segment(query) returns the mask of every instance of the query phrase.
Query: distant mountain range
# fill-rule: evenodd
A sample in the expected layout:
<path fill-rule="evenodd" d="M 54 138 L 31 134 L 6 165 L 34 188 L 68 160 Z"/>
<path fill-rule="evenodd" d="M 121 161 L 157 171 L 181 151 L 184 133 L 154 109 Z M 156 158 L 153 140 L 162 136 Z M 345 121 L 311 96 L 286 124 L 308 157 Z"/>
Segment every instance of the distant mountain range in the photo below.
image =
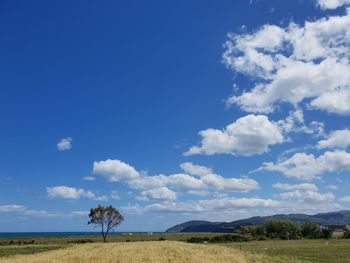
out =
<path fill-rule="evenodd" d="M 166 232 L 212 232 L 225 233 L 232 232 L 238 229 L 242 226 L 251 225 L 259 225 L 263 224 L 267 221 L 272 219 L 276 219 L 289 220 L 297 223 L 314 222 L 320 225 L 326 226 L 329 225 L 341 225 L 350 224 L 350 210 L 344 210 L 342 211 L 325 213 L 321 213 L 313 215 L 301 214 L 291 214 L 287 215 L 283 214 L 279 214 L 270 216 L 264 216 L 262 217 L 258 216 L 245 219 L 238 220 L 230 222 L 219 222 L 197 221 L 189 221 L 172 227 L 166 230 Z"/>

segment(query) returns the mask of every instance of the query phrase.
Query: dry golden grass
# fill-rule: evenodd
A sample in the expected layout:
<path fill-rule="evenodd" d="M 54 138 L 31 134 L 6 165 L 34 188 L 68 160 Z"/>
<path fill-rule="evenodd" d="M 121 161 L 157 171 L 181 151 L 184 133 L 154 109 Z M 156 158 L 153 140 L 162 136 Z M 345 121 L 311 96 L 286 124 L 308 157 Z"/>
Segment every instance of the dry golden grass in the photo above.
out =
<path fill-rule="evenodd" d="M 182 262 L 205 263 L 217 263 L 221 262 L 240 263 L 277 263 L 281 262 L 296 263 L 302 262 L 296 260 L 278 257 L 274 258 L 263 255 L 255 255 L 232 248 L 218 245 L 208 245 L 192 244 L 174 241 L 165 241 L 161 242 L 138 242 L 116 243 L 97 243 L 80 245 L 76 245 L 69 248 L 29 255 L 21 255 L 4 258 L 0 258 L 0 262 L 15 263 L 46 263 L 50 262 L 55 263 L 61 262 L 78 263 L 145 263 L 150 262 L 158 263 L 171 262 L 178 263 Z"/>

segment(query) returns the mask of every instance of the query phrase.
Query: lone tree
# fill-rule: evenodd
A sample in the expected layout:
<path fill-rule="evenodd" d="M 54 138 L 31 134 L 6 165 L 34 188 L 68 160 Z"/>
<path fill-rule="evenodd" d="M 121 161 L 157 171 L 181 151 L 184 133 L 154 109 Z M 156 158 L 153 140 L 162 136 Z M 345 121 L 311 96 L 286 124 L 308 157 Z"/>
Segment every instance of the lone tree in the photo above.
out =
<path fill-rule="evenodd" d="M 100 225 L 101 227 L 101 233 L 103 238 L 103 242 L 106 242 L 106 238 L 109 232 L 115 227 L 121 223 L 124 219 L 124 218 L 117 209 L 112 206 L 110 206 L 104 207 L 100 205 L 98 205 L 98 207 L 90 209 L 89 218 L 88 224 Z"/>

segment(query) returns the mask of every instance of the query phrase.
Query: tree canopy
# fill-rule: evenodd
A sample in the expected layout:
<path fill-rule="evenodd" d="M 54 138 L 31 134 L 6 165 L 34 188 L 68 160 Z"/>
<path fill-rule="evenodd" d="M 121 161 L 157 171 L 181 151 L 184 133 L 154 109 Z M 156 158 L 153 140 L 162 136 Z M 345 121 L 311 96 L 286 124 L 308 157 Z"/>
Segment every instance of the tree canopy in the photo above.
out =
<path fill-rule="evenodd" d="M 120 224 L 124 221 L 124 218 L 118 210 L 112 206 L 108 206 L 106 207 L 99 205 L 98 206 L 98 207 L 90 209 L 89 218 L 88 224 L 100 225 L 101 227 L 101 234 L 103 238 L 103 242 L 107 242 L 106 241 L 107 236 L 112 229 Z"/>

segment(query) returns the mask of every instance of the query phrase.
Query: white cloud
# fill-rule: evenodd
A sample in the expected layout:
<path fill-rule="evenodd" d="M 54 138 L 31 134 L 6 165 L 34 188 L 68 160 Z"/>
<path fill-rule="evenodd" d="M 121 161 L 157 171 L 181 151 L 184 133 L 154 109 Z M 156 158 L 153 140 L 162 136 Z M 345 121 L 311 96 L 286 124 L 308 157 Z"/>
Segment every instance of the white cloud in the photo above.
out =
<path fill-rule="evenodd" d="M 338 186 L 336 185 L 328 185 L 327 188 L 333 190 L 337 190 L 338 188 Z"/>
<path fill-rule="evenodd" d="M 176 200 L 177 198 L 177 194 L 173 191 L 166 187 L 160 187 L 162 188 L 157 188 L 143 191 L 141 192 L 141 196 L 138 198 L 141 200 L 145 200 L 147 201 L 151 199 L 160 200 Z"/>
<path fill-rule="evenodd" d="M 193 189 L 202 189 L 206 188 L 206 186 L 203 182 L 203 180 L 195 178 L 189 175 L 180 173 L 178 174 L 173 174 L 163 178 L 166 178 L 165 184 L 169 186 L 180 188 Z"/>
<path fill-rule="evenodd" d="M 317 191 L 318 189 L 318 187 L 314 184 L 307 183 L 295 184 L 277 183 L 273 185 L 272 184 L 273 188 L 274 188 L 282 190 L 292 191 L 295 190 L 302 190 Z"/>
<path fill-rule="evenodd" d="M 0 205 L 0 212 L 17 212 L 22 211 L 26 209 L 24 206 L 20 205 L 17 205 L 11 204 L 9 205 Z"/>
<path fill-rule="evenodd" d="M 247 178 L 225 178 L 221 176 L 212 173 L 201 177 L 198 179 L 190 176 L 186 174 L 176 174 L 168 176 L 163 175 L 155 176 L 143 176 L 139 178 L 129 181 L 128 183 L 131 188 L 140 189 L 145 189 L 167 187 L 179 189 L 190 189 L 199 191 L 208 190 L 216 190 L 242 192 L 247 192 L 259 188 L 258 184 L 255 180 Z"/>
<path fill-rule="evenodd" d="M 308 134 L 313 134 L 317 136 L 315 137 L 323 136 L 324 134 L 324 123 L 315 121 L 313 121 L 309 124 L 305 126 L 304 119 L 304 115 L 302 110 L 300 109 L 296 109 L 295 111 L 291 111 L 287 117 L 286 119 L 280 120 L 276 122 L 280 129 L 283 134 L 287 134 L 292 132 L 297 133 L 302 132 Z"/>
<path fill-rule="evenodd" d="M 110 198 L 114 200 L 120 200 L 120 197 L 117 191 L 113 190 L 111 193 Z"/>
<path fill-rule="evenodd" d="M 189 189 L 188 194 L 198 196 L 206 196 L 210 195 L 210 192 L 205 190 L 190 190 Z"/>
<path fill-rule="evenodd" d="M 340 130 L 332 131 L 326 139 L 324 140 L 319 141 L 316 147 L 319 149 L 327 148 L 332 149 L 336 148 L 345 150 L 350 144 L 350 130 L 346 129 L 342 130 Z"/>
<path fill-rule="evenodd" d="M 44 217 L 52 217 L 63 216 L 62 214 L 58 213 L 52 213 L 45 210 L 44 210 L 27 209 L 20 213 L 23 215 L 27 216 Z"/>
<path fill-rule="evenodd" d="M 204 176 L 212 173 L 212 169 L 204 166 L 196 165 L 190 162 L 184 162 L 186 163 L 182 163 L 180 166 L 184 171 L 184 172 L 189 174 L 191 175 Z"/>
<path fill-rule="evenodd" d="M 323 9 L 335 9 L 342 6 L 350 4 L 350 0 L 316 0 L 316 3 Z"/>
<path fill-rule="evenodd" d="M 89 212 L 87 211 L 82 211 L 62 212 L 51 212 L 46 210 L 42 210 L 30 209 L 22 205 L 14 205 L 10 204 L 12 205 L 1 205 L 0 208 L 0 213 L 3 212 L 13 212 L 18 214 L 19 215 L 24 216 L 45 217 L 62 217 L 79 216 L 83 216 L 81 215 L 87 216 Z"/>
<path fill-rule="evenodd" d="M 73 211 L 70 213 L 74 216 L 87 216 L 89 213 L 89 211 Z"/>
<path fill-rule="evenodd" d="M 95 177 L 91 176 L 87 176 L 83 177 L 83 180 L 90 181 L 94 181 L 95 179 Z"/>
<path fill-rule="evenodd" d="M 106 201 L 108 200 L 106 196 L 96 196 L 93 192 L 84 190 L 85 189 L 80 189 L 72 187 L 64 186 L 56 186 L 54 187 L 48 187 L 46 188 L 48 197 L 53 198 L 75 199 L 81 199 L 79 198 L 83 197 L 99 201 Z"/>
<path fill-rule="evenodd" d="M 150 176 L 146 175 L 143 175 L 139 177 L 128 181 L 127 184 L 128 182 L 129 187 L 136 189 L 148 189 L 159 188 L 165 186 L 165 181 L 167 180 L 165 175 Z"/>
<path fill-rule="evenodd" d="M 283 136 L 280 131 L 278 126 L 274 123 L 269 121 L 267 117 L 263 115 L 248 115 L 241 118 L 229 125 L 224 130 L 210 129 L 200 131 L 199 134 L 202 138 L 201 146 L 193 146 L 184 155 L 206 154 L 204 155 L 223 154 L 234 154 L 248 156 L 256 154 L 261 154 L 269 150 L 268 146 L 284 142 L 283 141 Z"/>
<path fill-rule="evenodd" d="M 304 103 L 311 108 L 346 115 L 350 114 L 350 68 L 350 11 L 348 10 L 344 16 L 333 16 L 312 21 L 307 21 L 303 26 L 292 23 L 286 28 L 270 25 L 265 25 L 256 32 L 238 35 L 230 34 L 229 39 L 226 43 L 226 51 L 223 56 L 224 63 L 233 70 L 256 78 L 253 87 L 229 98 L 227 103 L 237 105 L 242 109 L 248 112 L 270 113 L 274 111 L 278 103 L 288 103 L 295 106 Z M 319 1 L 321 6 L 330 8 L 346 2 L 342 1 Z"/>
<path fill-rule="evenodd" d="M 147 211 L 175 212 L 184 213 L 182 212 L 191 213 L 203 212 L 222 211 L 223 209 L 244 208 L 269 207 L 275 207 L 279 205 L 279 202 L 271 199 L 249 198 L 223 198 L 221 199 L 212 199 L 195 201 L 187 202 L 168 202 L 156 204 L 152 204 L 145 207 L 146 212 Z"/>
<path fill-rule="evenodd" d="M 225 178 L 219 175 L 213 174 L 209 174 L 201 178 L 202 182 L 213 189 L 217 190 L 226 191 L 247 192 L 259 188 L 257 181 L 247 178 Z"/>
<path fill-rule="evenodd" d="M 199 178 L 183 173 L 172 174 L 167 176 L 162 174 L 153 176 L 138 173 L 133 167 L 118 160 L 106 160 L 108 161 L 94 162 L 94 173 L 103 175 L 108 180 L 112 182 L 119 181 L 123 181 L 131 188 L 141 190 L 149 190 L 169 188 L 173 191 L 176 190 L 185 190 L 183 189 L 202 191 L 224 191 L 247 192 L 259 188 L 258 184 L 255 180 L 247 178 L 226 178 L 213 173 L 211 169 L 207 167 L 193 164 L 188 162 L 180 165 L 183 170 L 195 175 L 199 176 Z M 189 190 L 188 193 L 192 193 Z"/>
<path fill-rule="evenodd" d="M 313 154 L 297 153 L 290 158 L 286 160 L 275 163 L 269 162 L 264 163 L 263 166 L 256 170 L 257 171 L 267 170 L 268 171 L 277 171 L 282 173 L 288 177 L 293 177 L 302 180 L 311 180 L 321 175 L 326 172 L 335 172 L 344 170 L 348 170 L 350 167 L 350 153 L 343 151 L 336 151 L 332 152 L 328 151 L 322 155 L 316 158 Z"/>
<path fill-rule="evenodd" d="M 126 163 L 123 162 L 119 160 L 114 160 L 108 159 L 108 160 L 96 162 L 96 160 L 93 165 L 93 172 L 100 175 L 104 177 L 109 181 L 111 182 L 115 182 L 124 180 L 128 180 L 132 179 L 137 178 L 140 176 L 139 172 L 135 170 L 135 168 Z"/>
<path fill-rule="evenodd" d="M 312 101 L 311 100 L 310 106 L 317 109 L 324 109 L 330 112 L 339 113 L 337 114 L 344 115 L 349 115 L 350 113 L 350 90 L 349 90 L 345 88 L 340 88 L 333 91 L 331 91 L 325 92 L 318 97 Z"/>
<path fill-rule="evenodd" d="M 350 204 L 350 196 L 344 196 L 339 199 L 343 202 L 349 202 Z"/>
<path fill-rule="evenodd" d="M 308 191 L 294 190 L 296 191 L 286 192 L 281 194 L 278 196 L 284 199 L 295 199 L 299 201 L 297 202 L 329 202 L 334 200 L 335 196 L 331 193 L 330 192 L 323 194 L 322 194 L 315 191 L 306 190 Z"/>
<path fill-rule="evenodd" d="M 73 139 L 70 137 L 66 137 L 68 138 L 64 138 L 60 140 L 57 144 L 57 148 L 59 151 L 63 151 L 68 150 L 72 148 L 72 143 Z"/>

